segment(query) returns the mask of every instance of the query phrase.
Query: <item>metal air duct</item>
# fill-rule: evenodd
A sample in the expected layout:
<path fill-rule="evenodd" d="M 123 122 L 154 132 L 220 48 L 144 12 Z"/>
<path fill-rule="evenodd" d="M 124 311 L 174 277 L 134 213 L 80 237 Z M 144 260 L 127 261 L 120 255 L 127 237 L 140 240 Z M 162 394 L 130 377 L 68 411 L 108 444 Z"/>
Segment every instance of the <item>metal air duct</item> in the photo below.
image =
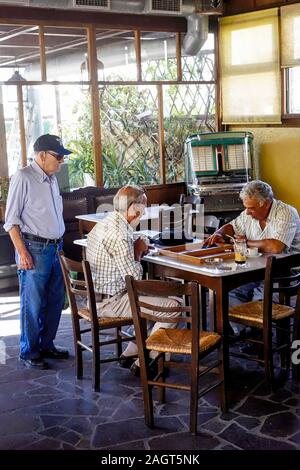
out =
<path fill-rule="evenodd" d="M 208 35 L 208 15 L 204 15 L 193 13 L 187 17 L 187 32 L 184 38 L 183 43 L 183 52 L 188 55 L 196 55 L 200 50 L 203 45 L 207 39 Z"/>

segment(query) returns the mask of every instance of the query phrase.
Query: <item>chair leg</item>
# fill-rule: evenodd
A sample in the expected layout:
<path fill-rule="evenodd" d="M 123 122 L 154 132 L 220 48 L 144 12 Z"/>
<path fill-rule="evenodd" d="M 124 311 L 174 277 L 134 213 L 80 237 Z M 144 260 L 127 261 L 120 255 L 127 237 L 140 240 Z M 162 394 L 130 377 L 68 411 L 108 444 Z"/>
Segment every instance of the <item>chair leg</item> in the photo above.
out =
<path fill-rule="evenodd" d="M 289 371 L 291 366 L 291 339 L 290 322 L 291 324 L 290 318 L 287 318 L 284 327 L 285 329 L 286 327 L 285 344 L 287 344 L 287 348 L 285 350 L 285 371 L 287 375 Z"/>
<path fill-rule="evenodd" d="M 82 379 L 83 375 L 83 366 L 82 349 L 76 340 L 75 345 L 75 362 L 76 378 L 78 379 Z"/>
<path fill-rule="evenodd" d="M 140 364 L 141 382 L 143 394 L 144 405 L 145 423 L 148 427 L 152 428 L 154 424 L 153 413 L 153 407 L 152 386 L 148 386 L 148 380 L 146 368 L 146 361 L 149 362 L 147 357 L 140 357 Z"/>
<path fill-rule="evenodd" d="M 161 374 L 161 376 L 158 381 L 163 383 L 165 379 L 164 374 L 164 360 L 165 362 L 164 354 L 163 354 L 159 357 L 158 362 L 158 374 Z M 165 402 L 165 396 L 166 392 L 165 387 L 158 387 L 158 400 L 160 404 L 164 404 Z"/>
<path fill-rule="evenodd" d="M 191 380 L 190 403 L 190 432 L 193 434 L 197 434 L 197 426 L 198 404 L 198 396 L 199 374 L 199 359 L 192 356 L 191 369 Z"/>
<path fill-rule="evenodd" d="M 266 378 L 267 384 L 270 391 L 274 390 L 274 366 L 273 361 L 272 340 L 272 328 L 269 334 L 267 333 L 269 332 L 263 332 L 263 336 L 264 358 L 264 362 Z"/>
<path fill-rule="evenodd" d="M 73 321 L 73 329 L 75 340 L 74 339 L 75 359 L 75 364 L 76 378 L 78 379 L 82 379 L 83 375 L 83 366 L 82 349 L 80 345 L 77 343 L 81 341 L 80 325 L 80 321 L 76 318 L 74 316 Z"/>
<path fill-rule="evenodd" d="M 97 392 L 100 391 L 100 354 L 99 335 L 99 331 L 93 328 L 91 333 L 92 339 L 92 382 L 93 390 Z"/>
<path fill-rule="evenodd" d="M 221 363 L 219 367 L 220 380 L 222 381 L 219 388 L 219 396 L 221 409 L 223 413 L 227 413 L 228 411 L 227 387 L 226 379 L 226 375 L 224 372 L 224 363 L 223 350 L 223 346 L 221 345 L 218 350 L 218 360 L 222 362 Z"/>
<path fill-rule="evenodd" d="M 122 352 L 122 343 L 119 341 L 117 340 L 121 339 L 121 327 L 116 327 L 115 330 L 116 336 L 115 334 L 116 344 L 116 356 L 119 357 L 121 356 Z"/>

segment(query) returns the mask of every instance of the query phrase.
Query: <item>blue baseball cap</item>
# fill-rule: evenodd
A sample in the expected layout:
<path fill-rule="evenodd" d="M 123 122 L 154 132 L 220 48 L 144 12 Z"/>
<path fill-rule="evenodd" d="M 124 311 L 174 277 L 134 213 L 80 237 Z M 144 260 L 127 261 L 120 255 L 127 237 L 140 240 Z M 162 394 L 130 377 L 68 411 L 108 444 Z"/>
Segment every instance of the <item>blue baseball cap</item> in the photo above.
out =
<path fill-rule="evenodd" d="M 59 136 L 48 134 L 46 134 L 41 136 L 34 142 L 33 148 L 35 152 L 46 151 L 52 151 L 60 155 L 68 155 L 72 153 L 71 151 L 67 149 L 63 146 L 61 138 Z"/>

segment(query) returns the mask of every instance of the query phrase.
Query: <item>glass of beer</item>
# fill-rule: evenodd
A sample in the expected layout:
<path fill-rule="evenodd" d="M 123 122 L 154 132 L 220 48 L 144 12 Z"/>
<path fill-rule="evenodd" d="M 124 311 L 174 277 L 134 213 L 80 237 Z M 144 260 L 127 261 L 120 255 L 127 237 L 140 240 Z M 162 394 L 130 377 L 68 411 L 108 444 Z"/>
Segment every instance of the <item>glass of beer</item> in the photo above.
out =
<path fill-rule="evenodd" d="M 235 262 L 240 265 L 245 265 L 246 261 L 247 247 L 246 241 L 241 239 L 236 239 L 238 240 L 235 240 L 234 244 Z"/>

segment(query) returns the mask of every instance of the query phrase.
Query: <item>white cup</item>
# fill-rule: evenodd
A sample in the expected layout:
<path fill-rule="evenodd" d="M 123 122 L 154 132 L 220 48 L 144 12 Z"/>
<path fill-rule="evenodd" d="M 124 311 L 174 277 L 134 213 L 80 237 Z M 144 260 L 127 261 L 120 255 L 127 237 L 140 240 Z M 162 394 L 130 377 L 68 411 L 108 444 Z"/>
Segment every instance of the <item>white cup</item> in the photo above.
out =
<path fill-rule="evenodd" d="M 257 247 L 253 247 L 251 248 L 247 248 L 247 255 L 250 256 L 254 256 L 252 257 L 258 256 L 258 249 Z"/>

